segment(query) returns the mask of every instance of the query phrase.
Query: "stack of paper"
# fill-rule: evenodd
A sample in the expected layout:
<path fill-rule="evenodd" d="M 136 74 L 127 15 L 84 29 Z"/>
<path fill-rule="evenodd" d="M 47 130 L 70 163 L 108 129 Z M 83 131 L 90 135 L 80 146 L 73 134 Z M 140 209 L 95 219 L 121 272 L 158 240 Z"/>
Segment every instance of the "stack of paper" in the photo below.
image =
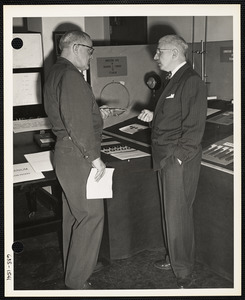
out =
<path fill-rule="evenodd" d="M 53 161 L 53 152 L 51 151 L 45 151 L 43 152 L 28 154 L 24 155 L 28 162 L 19 164 L 15 164 L 13 167 L 13 175 L 14 183 L 29 181 L 44 178 L 44 176 L 41 172 L 49 171 L 53 170 L 52 159 Z"/>
<path fill-rule="evenodd" d="M 49 171 L 53 170 L 52 159 L 53 161 L 53 152 L 51 151 L 45 151 L 36 153 L 30 154 L 28 154 L 24 155 L 27 160 L 36 172 L 42 172 Z"/>
<path fill-rule="evenodd" d="M 104 176 L 97 183 L 95 180 L 95 175 L 97 171 L 97 169 L 96 168 L 92 168 L 88 178 L 87 183 L 86 195 L 87 199 L 105 199 L 112 198 L 113 196 L 112 187 L 113 179 L 112 181 L 113 176 L 114 168 L 106 168 Z"/>
<path fill-rule="evenodd" d="M 45 177 L 44 176 L 41 172 L 35 172 L 29 163 L 27 162 L 28 163 L 15 164 L 13 167 L 13 182 L 15 183 L 28 181 L 40 179 Z"/>

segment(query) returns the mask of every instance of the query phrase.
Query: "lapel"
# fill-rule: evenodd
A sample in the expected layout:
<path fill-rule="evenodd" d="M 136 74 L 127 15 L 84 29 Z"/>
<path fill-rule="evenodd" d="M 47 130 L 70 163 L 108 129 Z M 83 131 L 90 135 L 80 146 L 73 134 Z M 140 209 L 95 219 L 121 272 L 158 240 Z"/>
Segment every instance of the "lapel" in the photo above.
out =
<path fill-rule="evenodd" d="M 155 115 L 158 112 L 160 107 L 164 104 L 166 97 L 170 97 L 173 95 L 175 95 L 177 90 L 179 86 L 179 83 L 181 79 L 186 71 L 186 70 L 190 69 L 190 65 L 187 63 L 179 69 L 170 80 L 166 87 L 159 98 L 155 110 Z"/>

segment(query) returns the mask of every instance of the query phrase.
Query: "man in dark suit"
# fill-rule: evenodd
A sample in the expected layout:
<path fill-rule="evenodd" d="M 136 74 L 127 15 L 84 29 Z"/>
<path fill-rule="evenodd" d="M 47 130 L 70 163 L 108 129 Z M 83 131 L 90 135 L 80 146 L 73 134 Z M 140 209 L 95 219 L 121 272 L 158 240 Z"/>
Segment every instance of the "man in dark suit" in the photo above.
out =
<path fill-rule="evenodd" d="M 155 266 L 164 270 L 172 268 L 177 280 L 177 284 L 179 288 L 190 288 L 194 280 L 193 271 L 195 259 L 195 248 L 193 218 L 193 212 L 192 208 L 195 197 L 200 169 L 202 149 L 201 142 L 205 127 L 207 104 L 206 86 L 199 76 L 191 67 L 186 60 L 188 45 L 182 38 L 176 35 L 168 35 L 160 38 L 154 59 L 162 71 L 169 72 L 169 81 L 165 88 L 156 105 L 154 113 L 146 109 L 142 111 L 138 118 L 143 121 L 148 122 L 152 122 L 152 149 L 153 167 L 158 173 L 163 222 L 163 228 L 167 253 L 164 259 L 156 262 Z"/>
<path fill-rule="evenodd" d="M 54 166 L 57 177 L 63 190 L 63 255 L 65 274 L 65 283 L 68 288 L 75 289 L 90 289 L 91 285 L 88 280 L 96 265 L 103 232 L 104 212 L 103 201 L 96 199 L 86 200 L 86 184 L 88 176 L 92 167 L 98 169 L 95 178 L 98 182 L 105 173 L 105 165 L 100 157 L 100 153 L 103 119 L 111 113 L 106 109 L 99 109 L 90 86 L 85 80 L 82 72 L 89 68 L 89 64 L 93 51 L 92 42 L 89 35 L 81 31 L 71 31 L 64 34 L 61 38 L 60 43 L 61 55 L 51 69 L 45 83 L 44 96 L 45 110 L 52 125 L 52 129 L 57 138 L 54 156 Z"/>

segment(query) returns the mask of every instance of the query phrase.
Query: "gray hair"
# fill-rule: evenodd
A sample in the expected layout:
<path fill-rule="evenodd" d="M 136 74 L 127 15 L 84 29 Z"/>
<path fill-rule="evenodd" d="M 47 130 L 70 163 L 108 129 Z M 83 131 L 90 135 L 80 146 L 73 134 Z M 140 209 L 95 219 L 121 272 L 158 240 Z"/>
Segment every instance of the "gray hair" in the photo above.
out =
<path fill-rule="evenodd" d="M 163 36 L 159 41 L 159 43 L 162 42 L 176 46 L 183 54 L 185 56 L 187 55 L 188 45 L 185 40 L 181 37 L 177 35 L 165 35 L 167 36 Z"/>
<path fill-rule="evenodd" d="M 59 43 L 59 47 L 61 51 L 65 48 L 69 47 L 72 43 L 76 42 L 80 39 L 84 40 L 91 39 L 89 35 L 86 33 L 82 31 L 76 30 L 71 30 L 73 31 L 68 31 L 65 33 L 63 35 L 60 39 Z"/>

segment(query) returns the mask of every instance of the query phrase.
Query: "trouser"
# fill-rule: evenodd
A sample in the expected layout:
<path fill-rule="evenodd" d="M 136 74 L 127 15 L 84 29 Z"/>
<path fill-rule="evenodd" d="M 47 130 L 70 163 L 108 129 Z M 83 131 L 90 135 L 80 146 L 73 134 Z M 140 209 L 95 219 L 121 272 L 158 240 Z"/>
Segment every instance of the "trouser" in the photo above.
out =
<path fill-rule="evenodd" d="M 86 199 L 86 183 L 91 167 L 90 163 L 83 157 L 75 145 L 69 140 L 58 141 L 55 148 L 54 163 L 57 177 L 63 190 L 63 256 L 65 272 L 65 285 L 71 288 L 78 289 L 82 287 L 84 283 L 91 275 L 97 262 L 102 236 L 103 232 L 104 212 L 103 200 L 99 199 Z"/>
<path fill-rule="evenodd" d="M 195 259 L 195 244 L 194 235 L 193 212 L 193 208 L 200 170 L 201 158 L 201 150 L 191 161 L 184 162 L 180 165 L 176 157 L 172 156 L 167 159 L 164 168 L 158 171 L 158 175 L 162 214 L 163 234 L 164 232 L 165 243 L 173 271 L 177 278 L 182 278 L 188 276 L 193 271 Z"/>

